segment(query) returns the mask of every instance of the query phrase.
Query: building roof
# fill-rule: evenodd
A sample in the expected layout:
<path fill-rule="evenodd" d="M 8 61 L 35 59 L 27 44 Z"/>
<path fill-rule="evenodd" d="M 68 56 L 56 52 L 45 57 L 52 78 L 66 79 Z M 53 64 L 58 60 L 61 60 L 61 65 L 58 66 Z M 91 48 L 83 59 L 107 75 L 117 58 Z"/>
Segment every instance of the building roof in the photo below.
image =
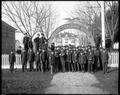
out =
<path fill-rule="evenodd" d="M 67 37 L 76 37 L 78 36 L 72 33 L 63 32 L 65 33 L 60 33 L 55 36 L 57 38 L 61 37 L 65 37 L 67 34 Z"/>
<path fill-rule="evenodd" d="M 5 22 L 3 20 L 2 22 L 2 26 L 7 26 L 13 29 L 14 30 L 18 30 Z"/>

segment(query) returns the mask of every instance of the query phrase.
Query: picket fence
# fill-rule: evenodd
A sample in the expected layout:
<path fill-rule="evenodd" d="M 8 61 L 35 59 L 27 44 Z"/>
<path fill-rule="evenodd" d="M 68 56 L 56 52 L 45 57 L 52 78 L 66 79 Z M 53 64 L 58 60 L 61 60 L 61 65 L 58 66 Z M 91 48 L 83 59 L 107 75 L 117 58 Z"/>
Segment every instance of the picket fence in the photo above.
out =
<path fill-rule="evenodd" d="M 118 67 L 119 63 L 119 52 L 111 52 L 109 53 L 109 57 L 108 66 L 111 67 Z M 9 68 L 9 55 L 3 54 L 2 55 L 2 67 L 1 65 L 2 69 L 7 68 Z M 16 54 L 16 59 L 15 66 L 13 67 L 18 68 L 22 68 L 21 61 L 21 55 Z M 27 68 L 29 68 L 29 64 L 27 62 Z M 36 67 L 34 62 L 34 69 Z"/>

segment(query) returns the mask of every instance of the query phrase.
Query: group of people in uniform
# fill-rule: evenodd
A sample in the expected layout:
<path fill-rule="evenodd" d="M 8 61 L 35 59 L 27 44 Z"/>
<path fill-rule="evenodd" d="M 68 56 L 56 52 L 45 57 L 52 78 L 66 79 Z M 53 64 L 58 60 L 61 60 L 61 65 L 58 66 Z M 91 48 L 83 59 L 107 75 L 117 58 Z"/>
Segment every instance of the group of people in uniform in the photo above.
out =
<path fill-rule="evenodd" d="M 25 36 L 23 40 L 24 46 L 24 48 L 21 55 L 22 71 L 24 72 L 29 70 L 30 72 L 33 71 L 43 72 L 50 71 L 51 73 L 51 74 L 59 72 L 88 72 L 93 73 L 99 70 L 103 70 L 105 74 L 107 72 L 108 58 L 109 58 L 108 53 L 106 49 L 101 47 L 95 46 L 94 47 L 89 45 L 87 46 L 80 46 L 76 47 L 71 45 L 65 46 L 55 46 L 53 42 L 50 47 L 48 47 L 48 43 L 47 38 L 46 40 L 43 33 L 41 38 L 40 38 L 38 33 L 38 38 L 37 36 L 34 40 L 35 44 L 35 51 L 33 51 L 32 41 L 31 39 L 30 41 L 28 36 Z M 13 52 L 13 50 L 9 56 L 9 60 L 10 64 L 14 64 L 15 60 L 15 56 Z M 13 69 L 13 65 L 10 65 L 11 71 L 12 73 Z M 27 63 L 29 63 L 29 69 L 27 69 Z M 36 66 L 36 68 L 34 68 L 34 63 Z"/>

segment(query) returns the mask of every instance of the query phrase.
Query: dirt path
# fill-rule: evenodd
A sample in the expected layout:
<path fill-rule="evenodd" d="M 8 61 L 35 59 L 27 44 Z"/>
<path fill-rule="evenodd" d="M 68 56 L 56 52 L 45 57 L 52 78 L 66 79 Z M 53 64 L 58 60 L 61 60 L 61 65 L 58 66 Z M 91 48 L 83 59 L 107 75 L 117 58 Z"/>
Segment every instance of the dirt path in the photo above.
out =
<path fill-rule="evenodd" d="M 46 93 L 50 93 L 50 94 L 54 93 L 59 94 L 75 94 L 73 93 L 80 94 L 109 94 L 109 92 L 105 91 L 103 91 L 103 89 L 98 88 L 93 85 L 98 84 L 99 84 L 99 82 L 93 74 L 88 73 L 72 72 L 68 72 L 64 73 L 57 73 L 57 74 L 53 76 L 53 78 L 51 82 L 51 86 L 46 89 L 45 92 Z"/>

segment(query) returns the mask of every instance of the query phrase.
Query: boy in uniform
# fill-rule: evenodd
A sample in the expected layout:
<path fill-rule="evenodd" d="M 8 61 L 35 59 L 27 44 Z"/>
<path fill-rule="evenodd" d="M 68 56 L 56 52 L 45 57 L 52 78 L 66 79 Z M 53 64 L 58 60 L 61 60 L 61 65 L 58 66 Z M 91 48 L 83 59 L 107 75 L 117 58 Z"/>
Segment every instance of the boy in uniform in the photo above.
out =
<path fill-rule="evenodd" d="M 35 55 L 32 49 L 30 49 L 29 54 L 28 60 L 30 69 L 30 72 L 34 70 L 34 61 Z"/>
<path fill-rule="evenodd" d="M 102 58 L 103 70 L 104 74 L 107 73 L 107 68 L 109 56 L 107 51 L 104 47 L 102 54 Z"/>
<path fill-rule="evenodd" d="M 89 49 L 89 53 L 87 57 L 88 57 L 88 72 L 93 72 L 93 67 L 94 59 L 94 55 L 91 50 L 92 49 Z"/>
<path fill-rule="evenodd" d="M 38 72 L 40 69 L 40 53 L 41 52 L 37 51 L 35 57 L 36 70 Z"/>
<path fill-rule="evenodd" d="M 16 60 L 16 57 L 14 51 L 13 53 L 13 49 L 9 55 L 9 59 L 10 67 L 10 71 L 13 72 L 14 68 L 14 64 Z"/>
<path fill-rule="evenodd" d="M 62 67 L 62 71 L 65 72 L 65 54 L 63 49 L 62 48 L 60 55 L 60 59 Z"/>
<path fill-rule="evenodd" d="M 58 72 L 59 58 L 59 54 L 57 48 L 55 50 L 55 61 L 54 68 L 55 72 Z"/>
<path fill-rule="evenodd" d="M 54 71 L 53 69 L 55 69 L 53 67 L 55 63 L 55 56 L 54 51 L 51 50 L 49 54 L 49 60 L 51 73 L 52 75 Z"/>
<path fill-rule="evenodd" d="M 43 48 L 40 56 L 42 68 L 43 72 L 47 71 L 46 70 L 46 56 L 47 58 L 45 50 Z"/>
<path fill-rule="evenodd" d="M 26 50 L 24 48 L 23 51 L 21 55 L 22 68 L 23 73 L 25 70 L 27 70 L 27 63 L 28 55 Z"/>

